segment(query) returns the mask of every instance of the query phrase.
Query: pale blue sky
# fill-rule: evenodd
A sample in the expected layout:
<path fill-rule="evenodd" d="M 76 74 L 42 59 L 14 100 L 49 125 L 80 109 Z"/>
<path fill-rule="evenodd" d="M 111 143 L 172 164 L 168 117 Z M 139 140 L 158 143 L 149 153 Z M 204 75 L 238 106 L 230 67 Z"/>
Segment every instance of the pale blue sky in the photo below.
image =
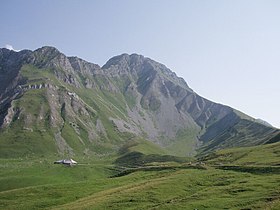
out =
<path fill-rule="evenodd" d="M 89 61 L 102 65 L 112 56 L 123 53 L 137 53 L 161 62 L 186 80 L 190 87 L 199 94 L 207 98 L 236 108 L 256 118 L 261 118 L 280 128 L 280 81 L 280 0 L 180 0 L 101 0 L 97 1 L 91 0 L 16 0 L 2 0 L 0 4 L 1 8 L 0 19 L 0 46 L 11 45 L 16 49 L 35 49 L 45 45 L 51 45 L 56 47 L 67 55 L 75 55 Z"/>

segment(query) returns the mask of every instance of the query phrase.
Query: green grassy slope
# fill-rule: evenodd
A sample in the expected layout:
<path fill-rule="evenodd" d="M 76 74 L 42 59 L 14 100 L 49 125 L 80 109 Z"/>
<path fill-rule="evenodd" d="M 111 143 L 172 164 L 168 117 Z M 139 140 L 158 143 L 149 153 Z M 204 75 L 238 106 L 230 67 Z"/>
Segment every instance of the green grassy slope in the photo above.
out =
<path fill-rule="evenodd" d="M 159 146 L 152 143 L 146 140 L 140 138 L 136 138 L 127 142 L 120 148 L 119 153 L 120 157 L 118 157 L 114 163 L 120 166 L 125 166 L 134 167 L 146 165 L 155 162 L 159 163 L 160 162 L 178 162 L 180 163 L 185 162 L 191 160 L 191 158 L 178 157 L 176 156 L 170 155 L 169 151 L 165 150 Z"/>
<path fill-rule="evenodd" d="M 118 182 L 124 182 L 127 184 L 111 189 L 102 191 L 65 205 L 60 206 L 54 209 L 105 209 L 109 208 L 120 209 L 247 209 L 251 208 L 258 209 L 264 209 L 277 204 L 270 202 L 279 199 L 277 192 L 279 188 L 276 175 L 261 176 L 227 171 L 213 170 L 211 169 L 207 170 L 184 169 L 176 171 L 166 171 L 158 173 L 153 172 L 137 173 L 129 175 L 125 177 L 118 178 Z M 134 180 L 134 183 L 129 183 L 129 180 Z M 141 177 L 141 182 L 138 178 Z"/>
<path fill-rule="evenodd" d="M 91 164 L 86 166 L 82 165 L 75 167 L 67 167 L 48 164 L 34 163 L 27 165 L 14 161 L 9 163 L 3 163 L 1 160 L 1 168 L 6 167 L 5 173 L 1 169 L 1 181 L 0 204 L 1 209 L 84 209 L 188 209 L 272 209 L 276 209 L 279 204 L 279 174 L 266 174 L 260 175 L 210 168 L 206 170 L 192 169 L 176 169 L 172 168 L 158 171 L 138 171 L 125 176 L 113 178 L 107 178 L 111 171 L 103 166 Z M 13 164 L 13 169 L 6 164 Z"/>
<path fill-rule="evenodd" d="M 275 128 L 264 126 L 262 124 L 246 119 L 241 119 L 235 123 L 232 127 L 225 130 L 221 129 L 218 134 L 214 132 L 215 135 L 212 136 L 209 141 L 204 144 L 200 149 L 199 147 L 199 153 L 207 154 L 207 153 L 223 149 L 235 147 L 243 147 L 254 146 L 264 144 L 270 141 L 279 142 L 280 131 L 275 129 Z M 219 125 L 214 129 L 216 129 L 223 125 L 227 121 L 221 121 Z"/>
<path fill-rule="evenodd" d="M 42 89 L 38 90 L 31 90 L 18 100 L 13 101 L 15 109 L 21 109 L 25 111 L 29 115 L 22 115 L 17 119 L 13 119 L 11 126 L 7 128 L 2 130 L 0 137 L 0 142 L 1 146 L 0 149 L 1 157 L 20 157 L 31 156 L 35 153 L 41 155 L 52 154 L 56 152 L 51 131 L 49 126 L 44 123 L 48 120 L 49 112 L 49 107 L 45 102 L 46 100 L 45 91 Z M 34 123 L 38 117 L 40 110 L 44 110 L 44 118 L 47 120 L 38 121 Z M 28 121 L 33 122 L 30 126 Z"/>
<path fill-rule="evenodd" d="M 249 147 L 237 148 L 221 150 L 214 153 L 208 155 L 202 158 L 203 161 L 206 161 L 211 164 L 224 164 L 247 165 L 259 165 L 280 166 L 280 142 L 276 143 Z"/>
<path fill-rule="evenodd" d="M 122 144 L 133 135 L 125 133 L 120 133 L 115 127 L 109 117 L 124 119 L 127 117 L 125 99 L 120 94 L 116 96 L 106 90 L 79 88 L 73 86 L 59 80 L 55 76 L 53 70 L 47 69 L 40 69 L 30 65 L 24 65 L 21 69 L 21 75 L 27 83 L 22 86 L 25 90 L 21 96 L 12 102 L 13 109 L 18 110 L 19 115 L 13 118 L 11 123 L 6 129 L 1 129 L 0 142 L 0 157 L 7 158 L 33 156 L 52 156 L 58 154 L 58 149 L 56 143 L 55 136 L 59 131 L 66 142 L 74 151 L 76 157 L 84 156 L 86 150 L 88 155 L 97 154 L 109 154 L 118 152 L 116 146 Z M 51 125 L 51 108 L 53 102 L 47 95 L 47 88 L 37 89 L 29 88 L 33 85 L 50 84 L 56 89 L 50 94 L 55 94 L 61 104 L 57 108 L 59 115 L 54 117 L 63 119 L 64 123 L 60 127 Z M 79 98 L 78 101 L 83 108 L 90 114 L 86 115 L 77 111 L 71 112 L 73 100 L 66 102 L 66 108 L 62 106 L 63 102 L 69 97 L 68 92 L 76 92 Z M 93 141 L 89 139 L 88 133 L 92 128 L 87 125 L 92 124 L 96 124 L 97 119 L 101 120 L 106 131 L 106 135 L 98 133 L 99 137 Z M 74 128 L 73 121 L 78 132 Z"/>
<path fill-rule="evenodd" d="M 112 164 L 115 158 L 107 159 L 84 159 L 76 160 L 81 164 L 74 167 L 68 167 L 52 164 L 52 159 L 0 159 L 0 209 L 130 209 L 280 209 L 280 184 L 279 156 L 280 152 L 279 143 L 257 147 L 235 149 L 221 151 L 204 159 L 204 163 L 176 163 L 166 162 L 163 167 L 162 163 L 145 164 L 133 170 L 120 176 L 113 176 L 119 173 L 119 169 Z M 218 163 L 222 161 L 230 166 L 263 168 L 268 167 L 279 168 L 276 170 L 263 170 L 260 174 L 252 170 L 239 170 L 219 167 Z M 128 154 L 132 152 L 137 145 L 129 145 L 124 154 Z"/>
<path fill-rule="evenodd" d="M 151 142 L 141 138 L 135 137 L 137 138 L 133 138 L 128 141 L 120 148 L 119 153 L 121 155 L 132 152 L 138 152 L 142 153 L 146 155 L 153 154 L 159 154 L 164 155 L 169 153 L 163 148 Z"/>

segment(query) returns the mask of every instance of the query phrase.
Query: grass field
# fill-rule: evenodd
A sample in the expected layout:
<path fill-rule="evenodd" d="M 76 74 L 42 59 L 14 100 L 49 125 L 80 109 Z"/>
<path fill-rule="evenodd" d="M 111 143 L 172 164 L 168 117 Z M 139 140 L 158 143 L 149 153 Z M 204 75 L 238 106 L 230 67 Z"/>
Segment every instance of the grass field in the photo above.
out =
<path fill-rule="evenodd" d="M 279 166 L 280 164 L 280 144 L 279 142 L 277 143 L 263 145 L 252 147 L 246 147 L 222 150 L 215 153 L 210 154 L 203 158 L 202 159 L 207 162 L 213 164 L 225 164 L 248 165 L 262 165 Z"/>
<path fill-rule="evenodd" d="M 225 150 L 206 158 L 203 163 L 173 162 L 166 159 L 167 162 L 155 162 L 133 168 L 127 168 L 114 165 L 114 158 L 77 160 L 80 164 L 73 167 L 69 167 L 61 165 L 53 165 L 53 158 L 35 159 L 0 159 L 0 209 L 104 209 L 280 209 L 280 174 L 279 165 L 280 161 L 279 154 L 279 143 L 255 147 Z M 264 168 L 273 168 L 276 170 L 261 170 Z M 262 158 L 257 157 L 262 154 L 266 155 Z M 250 158 L 250 165 L 246 164 Z M 247 153 L 246 157 L 242 152 Z"/>

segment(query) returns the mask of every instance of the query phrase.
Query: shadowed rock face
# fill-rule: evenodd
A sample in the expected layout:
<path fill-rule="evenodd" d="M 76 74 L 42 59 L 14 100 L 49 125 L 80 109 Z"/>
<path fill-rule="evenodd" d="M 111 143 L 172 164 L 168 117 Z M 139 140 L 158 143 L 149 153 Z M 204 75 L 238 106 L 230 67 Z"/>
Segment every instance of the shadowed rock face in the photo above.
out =
<path fill-rule="evenodd" d="M 189 154 L 196 149 L 205 152 L 227 147 L 240 146 L 247 146 L 265 143 L 279 134 L 279 130 L 265 125 L 230 107 L 215 103 L 201 97 L 192 90 L 182 78 L 177 77 L 175 73 L 162 64 L 140 55 L 134 54 L 123 54 L 112 58 L 102 67 L 88 62 L 76 57 L 68 57 L 52 47 L 43 47 L 32 52 L 27 50 L 16 52 L 5 49 L 0 49 L 0 124 L 2 128 L 1 132 L 14 126 L 21 127 L 27 131 L 37 132 L 48 131 L 59 153 L 75 153 L 92 154 L 97 152 L 96 148 L 107 146 L 109 150 L 115 150 L 133 136 L 140 136 L 166 148 L 176 148 L 180 145 L 187 145 Z M 30 94 L 34 99 L 34 109 L 38 108 L 38 113 L 33 113 L 26 103 L 30 98 Z M 75 142 L 71 142 L 67 139 L 75 136 Z M 179 153 L 184 156 L 187 151 Z M 176 155 L 176 149 L 171 151 Z M 38 130 L 38 124 L 42 127 Z"/>
<path fill-rule="evenodd" d="M 17 86 L 17 84 L 20 80 L 19 71 L 24 62 L 28 61 L 29 56 L 33 53 L 32 52 L 27 50 L 24 50 L 20 52 L 16 52 L 3 48 L 4 49 L 0 49 L 0 76 L 1 74 L 0 81 L 0 101 L 4 97 L 6 93 L 7 93 Z"/>

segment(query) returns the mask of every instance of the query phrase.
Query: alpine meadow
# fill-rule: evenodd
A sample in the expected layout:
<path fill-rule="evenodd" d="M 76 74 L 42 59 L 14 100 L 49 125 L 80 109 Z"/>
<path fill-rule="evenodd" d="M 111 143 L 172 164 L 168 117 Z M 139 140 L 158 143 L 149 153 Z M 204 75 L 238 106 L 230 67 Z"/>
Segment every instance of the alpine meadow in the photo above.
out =
<path fill-rule="evenodd" d="M 0 50 L 0 209 L 162 209 L 280 209 L 280 130 L 231 107 L 213 102 L 197 94 L 184 79 L 179 77 L 163 64 L 138 54 L 121 54 L 110 59 L 102 67 L 79 58 L 67 56 L 54 47 L 45 46 L 38 49 L 16 51 L 4 48 Z M 70 163 L 67 165 L 56 165 L 55 163 Z"/>

